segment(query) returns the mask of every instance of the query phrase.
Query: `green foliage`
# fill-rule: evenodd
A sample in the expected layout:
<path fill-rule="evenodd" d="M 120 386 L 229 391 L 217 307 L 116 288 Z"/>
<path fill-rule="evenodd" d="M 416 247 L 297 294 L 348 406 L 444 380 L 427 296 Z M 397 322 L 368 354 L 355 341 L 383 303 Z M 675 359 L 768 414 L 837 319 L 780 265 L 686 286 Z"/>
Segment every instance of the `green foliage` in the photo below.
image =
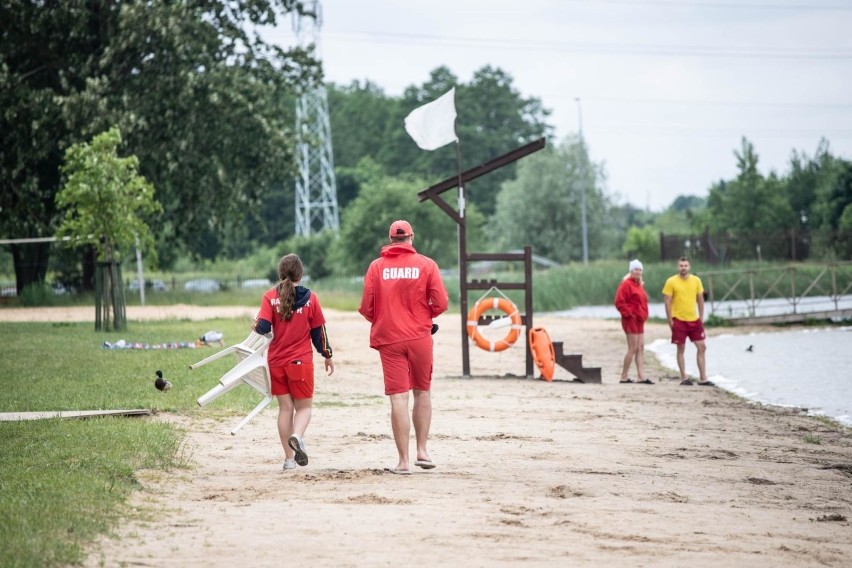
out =
<path fill-rule="evenodd" d="M 628 271 L 628 261 L 602 260 L 591 262 L 586 267 L 581 263 L 573 263 L 557 268 L 536 272 L 534 287 L 534 304 L 536 310 L 545 312 L 565 310 L 580 306 L 609 305 L 613 303 L 616 289 Z M 643 262 L 644 266 L 643 276 L 646 292 L 650 302 L 663 302 L 661 291 L 665 280 L 676 272 L 675 267 L 672 263 L 659 263 Z"/>
<path fill-rule="evenodd" d="M 293 94 L 296 88 L 318 78 L 319 65 L 309 52 L 299 48 L 288 51 L 266 44 L 255 30 L 276 24 L 276 18 L 294 8 L 292 0 L 247 0 L 226 9 L 221 2 L 198 3 L 142 2 L 53 2 L 25 1 L 0 4 L 0 21 L 4 22 L 0 53 L 0 81 L 0 224 L 23 236 L 52 235 L 56 217 L 54 197 L 59 188 L 59 167 L 65 148 L 116 125 L 125 134 L 124 151 L 139 158 L 139 172 L 156 187 L 165 211 L 155 232 L 161 260 L 168 264 L 182 251 L 213 257 L 240 238 L 245 243 L 247 221 L 264 228 L 258 213 L 274 185 L 293 173 Z M 47 246 L 17 246 L 16 270 L 27 282 L 44 280 Z M 232 254 L 246 252 L 235 245 Z"/>
<path fill-rule="evenodd" d="M 627 237 L 621 250 L 630 258 L 638 258 L 644 261 L 655 261 L 659 260 L 660 255 L 659 232 L 652 227 L 645 227 L 641 228 L 633 226 L 628 229 Z"/>
<path fill-rule="evenodd" d="M 333 267 L 330 262 L 329 251 L 337 237 L 332 231 L 328 230 L 308 236 L 293 236 L 285 242 L 283 249 L 287 251 L 283 254 L 296 253 L 302 261 L 305 268 L 305 274 L 310 276 L 312 280 L 325 278 L 331 274 Z M 275 277 L 277 281 L 277 271 Z"/>
<path fill-rule="evenodd" d="M 154 200 L 154 187 L 138 174 L 138 159 L 134 156 L 119 158 L 116 151 L 122 139 L 118 128 L 113 128 L 94 137 L 91 144 L 75 144 L 68 149 L 62 171 L 68 179 L 56 197 L 58 206 L 65 210 L 65 216 L 57 231 L 57 237 L 70 237 L 69 246 L 79 247 L 94 243 L 99 261 L 113 261 L 121 258 L 121 253 L 134 245 L 136 239 L 150 251 L 147 257 L 151 263 L 155 262 L 152 234 L 142 216 L 162 212 L 162 207 Z"/>
<path fill-rule="evenodd" d="M 331 126 L 335 147 L 335 160 L 338 167 L 354 167 L 363 157 L 372 156 L 391 176 L 414 175 L 426 181 L 424 188 L 456 174 L 458 168 L 455 144 L 429 152 L 419 149 L 404 129 L 403 122 L 406 115 L 414 109 L 442 95 L 452 87 L 456 87 L 457 129 L 460 141 L 462 169 L 468 169 L 514 149 L 520 145 L 548 134 L 551 129 L 545 122 L 549 113 L 536 98 L 523 98 L 514 86 L 512 77 L 498 68 L 486 66 L 475 72 L 470 83 L 463 83 L 446 67 L 435 68 L 424 85 L 408 87 L 400 98 L 387 97 L 381 89 L 370 83 L 354 83 L 345 87 L 331 86 L 329 90 L 329 106 Z M 487 216 L 493 211 L 496 195 L 501 183 L 514 177 L 516 164 L 511 164 L 471 182 L 466 189 L 468 200 Z M 342 203 L 350 202 L 350 194 L 347 190 L 343 195 Z"/>
<path fill-rule="evenodd" d="M 744 138 L 741 143 L 741 149 L 735 153 L 739 173 L 736 179 L 730 182 L 721 182 L 710 189 L 708 200 L 708 209 L 710 225 L 713 229 L 732 233 L 755 232 L 768 232 L 793 227 L 795 217 L 785 194 L 784 184 L 774 173 L 765 178 L 757 171 L 758 157 L 752 144 Z"/>
<path fill-rule="evenodd" d="M 388 243 L 388 229 L 391 223 L 398 219 L 406 219 L 411 223 L 415 234 L 414 245 L 417 251 L 432 258 L 443 268 L 458 265 L 457 224 L 433 203 L 417 201 L 417 193 L 426 187 L 426 183 L 419 179 L 385 176 L 373 161 L 364 161 L 359 168 L 359 175 L 362 186 L 358 196 L 342 214 L 340 238 L 333 243 L 331 260 L 335 274 L 363 274 L 369 265 L 379 254 L 382 247 Z M 481 243 L 480 228 L 482 217 L 475 207 L 468 205 L 466 209 L 469 250 L 474 250 Z"/>
<path fill-rule="evenodd" d="M 34 283 L 25 287 L 19 297 L 20 304 L 23 306 L 47 306 L 54 305 L 55 301 L 55 296 L 49 286 L 43 283 Z"/>
<path fill-rule="evenodd" d="M 602 188 L 602 174 L 599 167 L 589 164 L 587 156 L 576 139 L 570 140 L 555 148 L 550 146 L 525 158 L 519 162 L 517 179 L 505 183 L 497 197 L 497 206 L 488 228 L 493 250 L 507 250 L 532 245 L 535 253 L 560 262 L 582 259 L 582 231 L 581 212 L 582 192 L 586 192 L 589 251 L 591 258 L 601 257 L 603 246 L 608 202 Z"/>

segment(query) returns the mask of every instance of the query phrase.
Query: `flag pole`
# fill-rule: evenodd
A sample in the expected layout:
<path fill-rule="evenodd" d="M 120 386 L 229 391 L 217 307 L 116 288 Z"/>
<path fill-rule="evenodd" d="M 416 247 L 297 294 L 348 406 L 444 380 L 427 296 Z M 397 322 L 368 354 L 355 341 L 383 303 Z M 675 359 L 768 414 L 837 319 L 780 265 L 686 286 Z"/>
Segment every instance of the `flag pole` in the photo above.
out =
<path fill-rule="evenodd" d="M 463 363 L 463 377 L 470 377 L 469 348 L 469 342 L 467 336 L 467 325 L 468 303 L 466 281 L 467 283 L 466 221 L 465 210 L 466 206 L 461 163 L 460 141 L 455 123 L 454 130 L 456 134 L 456 153 L 458 188 L 458 206 L 460 221 L 458 225 L 458 250 L 460 303 L 462 359 Z"/>

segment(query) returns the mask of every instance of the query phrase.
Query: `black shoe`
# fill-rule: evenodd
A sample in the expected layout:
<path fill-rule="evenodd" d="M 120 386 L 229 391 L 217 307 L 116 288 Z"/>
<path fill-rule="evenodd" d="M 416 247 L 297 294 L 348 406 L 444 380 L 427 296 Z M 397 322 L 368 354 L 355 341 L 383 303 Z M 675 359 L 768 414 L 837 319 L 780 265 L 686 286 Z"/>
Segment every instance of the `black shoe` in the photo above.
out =
<path fill-rule="evenodd" d="M 690 386 L 694 385 L 694 382 L 690 379 L 689 378 L 682 380 L 679 385 Z"/>

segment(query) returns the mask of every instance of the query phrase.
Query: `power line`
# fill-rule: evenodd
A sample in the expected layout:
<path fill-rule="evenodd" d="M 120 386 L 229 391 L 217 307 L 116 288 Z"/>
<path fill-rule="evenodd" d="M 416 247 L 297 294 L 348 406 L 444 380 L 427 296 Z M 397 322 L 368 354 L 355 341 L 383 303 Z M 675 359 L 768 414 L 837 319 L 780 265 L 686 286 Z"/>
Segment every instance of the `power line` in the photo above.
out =
<path fill-rule="evenodd" d="M 334 38 L 341 41 L 374 43 L 386 43 L 400 45 L 416 45 L 479 48 L 534 51 L 549 51 L 586 53 L 600 55 L 615 54 L 660 56 L 665 57 L 702 57 L 760 59 L 822 59 L 827 60 L 852 59 L 852 50 L 839 48 L 789 47 L 773 47 L 684 46 L 657 44 L 629 44 L 598 42 L 534 41 L 514 39 L 477 37 L 445 36 L 422 34 L 406 34 L 386 32 L 343 32 L 326 33 L 326 38 Z"/>
<path fill-rule="evenodd" d="M 815 108 L 852 110 L 852 101 L 844 103 L 818 102 L 811 103 L 803 102 L 768 101 L 703 100 L 630 98 L 601 96 L 584 96 L 583 100 L 590 101 L 613 103 L 655 105 L 692 105 L 715 106 L 731 106 L 742 107 L 746 106 L 763 107 L 796 108 Z M 562 93 L 549 93 L 535 96 L 540 99 L 558 99 L 573 100 L 576 96 Z"/>
<path fill-rule="evenodd" d="M 696 2 L 669 0 L 568 0 L 575 3 L 596 4 L 594 5 L 606 4 L 627 5 L 631 6 L 644 5 L 660 6 L 682 8 L 716 8 L 721 9 L 776 10 L 823 11 L 847 11 L 852 10 L 852 5 L 846 4 L 789 4 L 755 3 L 713 2 L 700 1 Z"/>

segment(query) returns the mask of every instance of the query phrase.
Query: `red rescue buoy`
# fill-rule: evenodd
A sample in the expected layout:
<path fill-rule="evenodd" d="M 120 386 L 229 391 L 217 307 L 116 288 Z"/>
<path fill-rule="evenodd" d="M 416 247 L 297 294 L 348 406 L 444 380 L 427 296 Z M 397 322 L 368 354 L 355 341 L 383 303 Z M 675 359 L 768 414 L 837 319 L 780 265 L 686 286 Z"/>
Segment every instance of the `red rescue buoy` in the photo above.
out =
<path fill-rule="evenodd" d="M 534 362 L 540 371 L 543 379 L 549 382 L 553 380 L 555 371 L 555 354 L 553 345 L 546 330 L 540 326 L 529 331 L 529 345 L 533 358 Z"/>

